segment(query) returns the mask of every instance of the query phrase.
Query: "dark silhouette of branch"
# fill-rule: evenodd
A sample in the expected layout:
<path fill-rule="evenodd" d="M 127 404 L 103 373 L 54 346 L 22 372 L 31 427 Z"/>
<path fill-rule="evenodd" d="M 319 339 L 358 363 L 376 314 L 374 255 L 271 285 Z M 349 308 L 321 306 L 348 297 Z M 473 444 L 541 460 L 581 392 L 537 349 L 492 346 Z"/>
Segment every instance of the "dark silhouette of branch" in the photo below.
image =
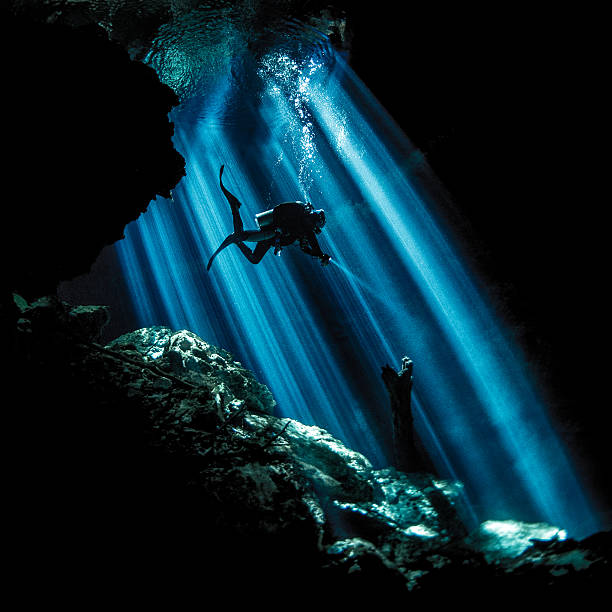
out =
<path fill-rule="evenodd" d="M 399 373 L 387 364 L 382 367 L 382 378 L 389 394 L 392 414 L 394 455 L 395 467 L 404 472 L 412 472 L 424 470 L 425 465 L 416 447 L 411 406 L 411 394 L 413 382 L 413 362 L 407 357 L 403 357 L 401 369 Z"/>

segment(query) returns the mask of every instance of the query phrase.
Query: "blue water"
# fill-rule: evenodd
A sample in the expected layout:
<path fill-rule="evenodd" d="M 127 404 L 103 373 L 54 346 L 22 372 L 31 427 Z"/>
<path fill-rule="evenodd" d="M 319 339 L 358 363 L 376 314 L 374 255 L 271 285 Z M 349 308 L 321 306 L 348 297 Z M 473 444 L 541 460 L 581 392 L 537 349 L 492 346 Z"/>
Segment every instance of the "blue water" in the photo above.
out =
<path fill-rule="evenodd" d="M 157 200 L 126 232 L 126 238 L 116 245 L 140 325 L 166 324 L 174 328 L 188 328 L 214 344 L 227 349 L 269 386 L 278 403 L 278 414 L 321 426 L 381 467 L 392 462 L 390 406 L 379 374 L 384 363 L 399 368 L 404 354 L 414 360 L 414 424 L 441 475 L 465 484 L 465 517 L 471 526 L 481 520 L 509 518 L 553 523 L 579 538 L 600 529 L 565 451 L 557 437 L 524 356 L 490 306 L 483 291 L 439 213 L 421 156 L 339 55 L 299 60 L 274 51 L 247 65 L 257 93 L 240 101 L 240 113 L 223 116 L 223 107 L 236 109 L 235 85 L 229 72 L 204 97 L 191 100 L 173 113 L 176 149 L 186 158 L 186 175 L 169 200 Z M 271 251 L 258 266 L 250 264 L 233 245 L 220 254 L 208 274 L 205 268 L 210 255 L 232 229 L 230 209 L 218 185 L 220 164 L 225 164 L 224 185 L 244 203 L 241 210 L 246 229 L 254 226 L 254 215 L 283 201 L 302 200 L 326 210 L 328 221 L 320 239 L 323 250 L 332 255 L 333 263 L 325 268 L 293 246 L 276 258 Z"/>

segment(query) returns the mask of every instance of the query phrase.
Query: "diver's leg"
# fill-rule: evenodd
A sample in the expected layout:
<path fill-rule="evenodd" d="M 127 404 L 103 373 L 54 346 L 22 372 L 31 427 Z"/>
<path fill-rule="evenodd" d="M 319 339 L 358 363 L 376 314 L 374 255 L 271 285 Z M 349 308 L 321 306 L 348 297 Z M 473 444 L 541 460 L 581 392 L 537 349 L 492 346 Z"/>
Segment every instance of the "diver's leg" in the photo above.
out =
<path fill-rule="evenodd" d="M 259 243 L 263 242 L 268 241 L 273 238 L 276 239 L 276 234 L 268 230 L 244 230 L 240 235 L 240 242 L 248 242 Z"/>
<path fill-rule="evenodd" d="M 277 239 L 276 237 L 270 238 L 270 232 L 266 232 L 261 230 L 243 230 L 240 234 L 232 233 L 227 237 L 213 254 L 210 259 L 207 266 L 209 271 L 215 257 L 224 249 L 231 244 L 237 244 L 241 250 L 251 262 L 254 256 L 257 260 L 252 263 L 258 263 L 270 247 Z M 244 241 L 249 242 L 256 242 L 258 244 L 253 253 L 243 242 Z M 261 244 L 267 244 L 268 246 L 263 247 L 259 250 Z"/>
<path fill-rule="evenodd" d="M 242 205 L 240 201 L 232 194 L 225 188 L 222 182 L 222 176 L 224 168 L 223 164 L 220 169 L 219 179 L 221 188 L 230 205 L 231 210 L 233 219 L 234 233 L 241 233 L 243 230 L 243 224 L 242 220 L 240 216 L 239 209 Z"/>
<path fill-rule="evenodd" d="M 257 245 L 253 251 L 247 247 L 244 243 L 240 242 L 236 244 L 245 256 L 251 263 L 256 264 L 260 262 L 269 249 L 273 244 L 275 240 L 268 240 L 261 242 L 257 243 Z"/>
<path fill-rule="evenodd" d="M 223 242 L 213 254 L 210 259 L 207 265 L 207 272 L 211 267 L 214 259 L 221 251 L 231 244 L 236 244 L 249 261 L 255 264 L 259 263 L 269 249 L 274 243 L 276 239 L 270 239 L 262 241 L 258 241 L 257 245 L 252 252 L 235 234 L 230 234 Z M 251 231 L 248 230 L 242 235 L 251 233 L 254 234 L 259 233 L 253 230 Z"/>

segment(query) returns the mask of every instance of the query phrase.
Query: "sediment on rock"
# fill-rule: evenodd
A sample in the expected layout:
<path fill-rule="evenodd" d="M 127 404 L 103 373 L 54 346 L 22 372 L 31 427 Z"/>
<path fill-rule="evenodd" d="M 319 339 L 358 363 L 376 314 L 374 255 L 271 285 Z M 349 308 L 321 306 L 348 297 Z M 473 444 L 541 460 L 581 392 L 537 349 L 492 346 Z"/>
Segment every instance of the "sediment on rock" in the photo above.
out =
<path fill-rule="evenodd" d="M 406 473 L 391 467 L 374 471 L 369 460 L 320 428 L 275 415 L 275 402 L 268 388 L 230 354 L 188 331 L 157 327 L 133 331 L 102 347 L 99 343 L 100 331 L 109 315 L 103 307 L 73 307 L 46 297 L 31 303 L 15 295 L 18 314 L 12 382 L 20 395 L 10 411 L 11 451 L 14 458 L 12 524 L 29 527 L 17 529 L 13 549 L 40 551 L 43 559 L 59 548 L 69 553 L 71 573 L 86 580 L 105 554 L 123 555 L 116 567 L 125 569 L 134 554 L 150 578 L 165 583 L 205 585 L 208 593 L 223 589 L 228 577 L 253 589 L 272 576 L 279 581 L 278 593 L 292 592 L 306 581 L 315 581 L 337 595 L 359 597 L 380 585 L 397 595 L 434 601 L 451 588 L 477 589 L 483 597 L 489 588 L 505 593 L 561 594 L 586 584 L 592 590 L 602 586 L 610 566 L 609 533 L 580 542 L 563 539 L 560 528 L 503 521 L 485 522 L 476 533 L 467 534 L 455 506 L 462 486 L 423 472 Z"/>

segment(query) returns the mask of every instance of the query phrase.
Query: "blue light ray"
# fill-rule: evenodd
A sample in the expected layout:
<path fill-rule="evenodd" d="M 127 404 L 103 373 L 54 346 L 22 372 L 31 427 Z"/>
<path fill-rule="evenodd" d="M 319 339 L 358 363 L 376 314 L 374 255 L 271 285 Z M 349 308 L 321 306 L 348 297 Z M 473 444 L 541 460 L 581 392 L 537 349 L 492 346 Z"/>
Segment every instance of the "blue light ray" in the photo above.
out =
<path fill-rule="evenodd" d="M 243 101 L 241 115 L 224 125 L 218 116 L 219 100 L 231 99 L 229 76 L 196 113 L 175 113 L 175 145 L 187 161 L 187 175 L 173 193 L 173 202 L 157 203 L 126 231 L 126 240 L 116 245 L 142 326 L 163 323 L 189 328 L 213 343 L 228 349 L 268 384 L 278 403 L 279 414 L 324 427 L 381 466 L 390 463 L 390 414 L 379 368 L 408 354 L 415 363 L 415 424 L 441 475 L 465 482 L 468 519 L 512 518 L 549 521 L 580 537 L 599 528 L 548 417 L 522 355 L 486 301 L 486 297 L 430 198 L 427 185 L 410 170 L 411 144 L 340 57 L 328 64 L 296 61 L 281 54 L 269 54 L 252 76 L 262 94 Z M 270 254 L 256 267 L 248 263 L 234 246 L 222 252 L 207 275 L 205 263 L 231 229 L 231 212 L 218 186 L 219 165 L 225 164 L 224 183 L 243 203 L 241 213 L 246 227 L 253 226 L 255 214 L 282 201 L 299 199 L 327 209 L 328 222 L 320 241 L 337 263 L 322 270 L 316 261 L 288 248 L 279 259 Z"/>
<path fill-rule="evenodd" d="M 312 96 L 314 113 L 330 142 L 334 141 L 368 202 L 375 203 L 382 219 L 385 240 L 394 248 L 400 262 L 417 284 L 431 314 L 441 328 L 484 412 L 499 442 L 513 461 L 515 474 L 529 491 L 530 499 L 549 520 L 561 522 L 565 512 L 559 507 L 560 491 L 569 487 L 580 494 L 580 488 L 539 402 L 527 381 L 527 373 L 522 370 L 519 356 L 512 350 L 500 327 L 494 319 L 452 249 L 448 239 L 440 230 L 407 179 L 394 171 L 398 166 L 386 145 L 379 138 L 364 115 L 342 87 L 340 78 Z M 477 451 L 482 445 L 477 444 L 468 427 L 459 420 L 458 427 L 446 427 L 456 448 L 468 441 L 472 451 L 471 465 L 480 471 L 481 481 L 495 482 L 494 470 L 483 476 L 483 465 L 491 467 L 491 461 Z M 432 410 L 437 411 L 449 404 L 440 396 L 432 405 Z M 544 446 L 533 442 L 535 431 L 546 440 Z M 560 480 L 554 476 L 561 464 L 564 468 Z M 448 421 L 450 415 L 446 412 L 437 416 Z M 364 156 L 363 144 L 367 143 L 367 164 Z M 403 200 L 408 206 L 397 206 Z M 584 513 L 589 515 L 585 502 Z M 341 67 L 346 77 L 346 67 Z"/>

